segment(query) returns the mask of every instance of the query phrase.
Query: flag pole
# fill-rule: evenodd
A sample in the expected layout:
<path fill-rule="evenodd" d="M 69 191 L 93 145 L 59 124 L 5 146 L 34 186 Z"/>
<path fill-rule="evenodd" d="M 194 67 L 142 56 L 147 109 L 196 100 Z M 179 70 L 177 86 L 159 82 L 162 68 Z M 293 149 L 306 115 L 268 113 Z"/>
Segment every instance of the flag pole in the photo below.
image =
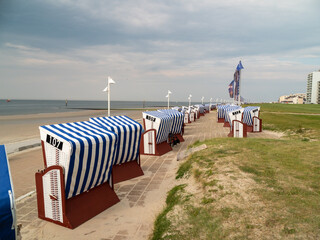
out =
<path fill-rule="evenodd" d="M 241 96 L 240 91 L 241 77 L 241 69 L 239 70 L 239 74 L 238 89 L 238 106 L 241 106 Z"/>

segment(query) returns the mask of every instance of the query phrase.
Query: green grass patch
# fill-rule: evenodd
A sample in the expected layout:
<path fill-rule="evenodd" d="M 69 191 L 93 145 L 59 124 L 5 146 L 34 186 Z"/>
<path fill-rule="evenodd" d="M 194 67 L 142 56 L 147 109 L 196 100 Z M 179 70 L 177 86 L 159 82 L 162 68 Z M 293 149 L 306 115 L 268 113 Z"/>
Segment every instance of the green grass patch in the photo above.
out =
<path fill-rule="evenodd" d="M 182 197 L 181 193 L 183 192 L 185 187 L 187 186 L 186 184 L 182 184 L 182 185 L 175 186 L 174 188 L 170 190 L 167 196 L 166 201 L 166 206 L 164 210 L 158 215 L 154 224 L 154 230 L 152 238 L 152 240 L 158 240 L 163 239 L 164 234 L 170 231 L 171 222 L 167 217 L 168 212 L 172 210 L 174 206 L 178 204 L 182 201 Z"/>
<path fill-rule="evenodd" d="M 187 160 L 180 165 L 178 170 L 177 171 L 176 175 L 176 179 L 179 179 L 184 177 L 190 175 L 190 172 L 192 168 L 192 160 L 193 159 L 189 158 Z"/>
<path fill-rule="evenodd" d="M 314 104 L 279 104 L 275 103 L 271 104 L 265 103 L 260 103 L 258 104 L 251 104 L 249 105 L 259 106 L 261 107 L 261 111 L 264 112 L 279 112 L 298 113 L 319 114 L 320 114 L 320 105 Z M 246 105 L 245 105 L 243 106 L 248 106 Z"/>
<path fill-rule="evenodd" d="M 263 129 L 268 130 L 283 131 L 281 132 L 289 131 L 292 133 L 298 134 L 302 137 L 309 137 L 315 139 L 320 139 L 320 115 L 301 115 L 283 114 L 261 113 L 261 117 L 263 120 Z"/>

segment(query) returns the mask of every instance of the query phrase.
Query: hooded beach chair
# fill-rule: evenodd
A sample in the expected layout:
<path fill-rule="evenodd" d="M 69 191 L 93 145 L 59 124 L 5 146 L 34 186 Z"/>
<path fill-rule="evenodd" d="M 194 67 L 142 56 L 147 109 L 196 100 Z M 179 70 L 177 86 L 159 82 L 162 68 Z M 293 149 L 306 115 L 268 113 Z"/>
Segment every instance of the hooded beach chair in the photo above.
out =
<path fill-rule="evenodd" d="M 239 106 L 233 105 L 229 105 L 229 106 L 223 109 L 224 113 L 224 127 L 228 127 L 232 126 L 230 125 L 229 116 L 229 112 L 240 109 L 242 108 Z"/>
<path fill-rule="evenodd" d="M 144 175 L 140 165 L 140 142 L 143 129 L 141 124 L 126 116 L 112 116 L 110 117 L 102 117 L 90 118 L 90 122 L 92 122 L 107 130 L 114 132 L 118 135 L 118 144 L 114 163 L 113 170 L 113 175 L 114 183 L 116 183 Z"/>
<path fill-rule="evenodd" d="M 224 123 L 225 121 L 225 109 L 229 107 L 231 105 L 217 105 L 217 119 L 218 123 Z"/>
<path fill-rule="evenodd" d="M 5 146 L 0 144 L 0 239 L 7 240 L 12 240 L 17 238 L 16 212 L 14 194 L 12 181 L 10 172 L 9 163 L 6 153 Z"/>
<path fill-rule="evenodd" d="M 244 110 L 243 114 L 242 121 L 247 124 L 247 131 L 250 132 L 261 132 L 262 130 L 262 120 L 258 117 L 260 117 L 260 107 L 256 106 L 247 106 L 249 107 L 245 107 Z"/>
<path fill-rule="evenodd" d="M 192 112 L 191 108 L 184 106 L 182 106 L 182 112 L 184 112 L 184 124 L 190 123 L 195 121 L 195 115 L 193 111 Z"/>
<path fill-rule="evenodd" d="M 242 122 L 242 115 L 244 110 L 243 108 L 240 108 L 229 111 L 228 112 L 228 120 L 227 120 L 230 126 L 230 133 L 227 135 L 230 137 L 240 138 L 247 137 L 247 126 L 246 124 Z"/>
<path fill-rule="evenodd" d="M 41 139 L 45 169 L 36 173 L 36 183 L 38 210 L 38 214 L 39 218 L 73 229 L 118 202 L 120 201 L 113 189 L 112 169 L 117 149 L 117 145 L 118 137 L 116 133 L 106 130 L 88 121 L 86 122 L 79 122 L 49 125 L 39 127 Z"/>
<path fill-rule="evenodd" d="M 142 113 L 143 117 L 143 124 L 145 131 L 142 135 L 140 150 L 141 154 L 148 155 L 155 155 L 159 156 L 164 154 L 172 150 L 171 146 L 168 143 L 168 139 L 173 121 L 173 117 L 163 113 L 156 111 L 151 111 Z"/>
<path fill-rule="evenodd" d="M 206 113 L 210 113 L 211 107 L 210 109 L 210 104 L 204 104 L 203 107 L 204 105 L 204 109 Z"/>
<path fill-rule="evenodd" d="M 184 125 L 183 127 L 184 119 L 184 114 L 176 110 L 170 109 L 160 109 L 158 111 L 172 117 L 173 118 L 172 125 L 170 131 L 170 133 L 174 135 L 174 137 L 178 139 L 180 143 L 184 141 L 182 134 L 183 136 Z"/>
<path fill-rule="evenodd" d="M 200 118 L 200 116 L 204 116 L 205 114 L 205 109 L 203 105 L 199 104 L 193 106 L 198 110 L 198 113 L 197 118 Z"/>

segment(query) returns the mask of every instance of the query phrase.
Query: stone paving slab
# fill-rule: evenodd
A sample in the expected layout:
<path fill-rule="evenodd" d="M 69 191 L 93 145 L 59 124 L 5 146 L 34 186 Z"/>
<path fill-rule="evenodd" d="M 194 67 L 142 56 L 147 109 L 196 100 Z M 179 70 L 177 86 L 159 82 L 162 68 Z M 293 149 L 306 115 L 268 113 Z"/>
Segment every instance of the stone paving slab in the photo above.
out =
<path fill-rule="evenodd" d="M 106 240 L 135 239 L 148 239 L 149 235 L 151 234 L 155 218 L 165 203 L 166 194 L 175 184 L 175 175 L 180 162 L 176 161 L 178 153 L 186 149 L 188 145 L 198 140 L 202 141 L 208 139 L 215 138 L 226 137 L 229 132 L 229 128 L 224 128 L 222 123 L 217 123 L 216 112 L 212 112 L 185 127 L 185 132 L 184 136 L 185 141 L 173 147 L 173 151 L 159 157 L 153 156 L 141 156 L 141 163 L 144 175 L 140 177 L 116 184 L 115 191 L 120 199 L 120 202 L 73 230 L 68 229 L 39 219 L 37 218 L 36 195 L 27 198 L 17 204 L 18 223 L 22 223 L 22 228 L 21 232 L 24 239 L 68 239 L 77 238 L 77 240 L 84 239 L 102 239 Z M 13 178 L 15 189 L 19 195 L 25 187 L 34 190 L 34 175 L 38 168 L 43 168 L 42 157 L 37 155 L 37 159 L 30 159 L 24 153 L 20 161 L 13 162 Z M 268 132 L 262 132 L 263 133 L 248 134 L 248 137 L 268 137 Z M 29 161 L 33 162 L 32 167 L 27 167 Z M 40 148 L 33 151 L 35 151 L 41 154 Z"/>

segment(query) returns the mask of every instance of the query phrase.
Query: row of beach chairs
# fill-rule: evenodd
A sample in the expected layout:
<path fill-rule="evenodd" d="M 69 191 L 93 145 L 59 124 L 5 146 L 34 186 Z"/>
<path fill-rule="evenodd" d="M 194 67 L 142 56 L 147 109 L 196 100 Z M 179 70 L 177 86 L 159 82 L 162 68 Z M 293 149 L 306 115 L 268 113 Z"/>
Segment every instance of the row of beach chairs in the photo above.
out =
<path fill-rule="evenodd" d="M 114 190 L 114 184 L 144 175 L 140 165 L 140 155 L 161 155 L 171 150 L 171 146 L 183 140 L 184 115 L 178 111 L 170 109 L 147 112 L 143 112 L 143 126 L 139 123 L 126 116 L 121 116 L 90 118 L 89 121 L 48 125 L 39 127 L 44 161 L 44 169 L 36 173 L 36 180 L 38 211 L 39 218 L 73 229 L 113 205 L 120 201 Z"/>
<path fill-rule="evenodd" d="M 262 121 L 260 117 L 260 107 L 256 106 L 250 106 L 243 108 L 239 106 L 235 105 L 217 105 L 217 118 L 219 123 L 223 123 L 225 127 L 229 127 L 230 129 L 229 137 L 237 137 L 241 138 L 243 137 L 247 137 L 247 132 L 262 132 Z"/>
<path fill-rule="evenodd" d="M 140 155 L 161 155 L 171 151 L 173 146 L 183 141 L 184 126 L 196 120 L 214 108 L 210 104 L 187 107 L 176 107 L 172 109 L 161 109 L 157 111 L 143 112 L 143 125 L 126 116 L 119 116 L 91 118 L 87 121 L 48 125 L 39 127 L 43 155 L 44 169 L 38 171 L 35 175 L 37 195 L 38 216 L 42 219 L 73 229 L 113 205 L 120 201 L 114 190 L 114 184 L 140 176 L 144 174 L 140 166 Z M 4 146 L 0 146 L 0 160 L 1 168 L 6 174 L 1 172 L 0 177 L 2 183 L 8 185 L 0 190 L 0 219 L 1 223 L 5 222 L 13 226 L 6 227 L 7 231 L 0 231 L 8 235 L 0 235 L 1 239 L 14 239 L 16 232 L 15 210 L 12 183 Z"/>

